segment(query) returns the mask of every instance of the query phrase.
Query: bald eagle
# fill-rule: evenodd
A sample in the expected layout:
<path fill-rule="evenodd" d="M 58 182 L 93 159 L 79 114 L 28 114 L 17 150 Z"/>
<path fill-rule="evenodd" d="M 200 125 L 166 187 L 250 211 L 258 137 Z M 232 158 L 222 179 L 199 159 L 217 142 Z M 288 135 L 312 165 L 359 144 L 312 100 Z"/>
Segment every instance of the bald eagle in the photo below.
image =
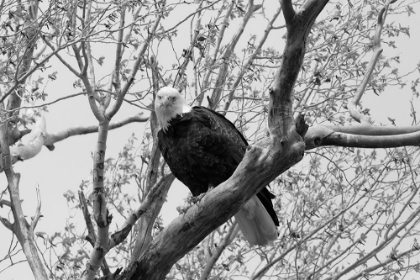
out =
<path fill-rule="evenodd" d="M 163 87 L 158 92 L 155 101 L 155 111 L 160 128 L 158 135 L 158 146 L 167 164 L 176 178 L 188 187 L 194 197 L 204 193 L 211 187 L 216 187 L 230 177 L 243 158 L 248 144 L 243 135 L 237 130 L 233 124 L 220 114 L 204 107 L 190 107 L 176 89 L 168 87 Z M 277 227 L 279 222 L 272 203 L 273 194 L 264 188 L 241 207 L 235 217 L 244 236 L 251 245 L 266 245 L 277 238 Z"/>

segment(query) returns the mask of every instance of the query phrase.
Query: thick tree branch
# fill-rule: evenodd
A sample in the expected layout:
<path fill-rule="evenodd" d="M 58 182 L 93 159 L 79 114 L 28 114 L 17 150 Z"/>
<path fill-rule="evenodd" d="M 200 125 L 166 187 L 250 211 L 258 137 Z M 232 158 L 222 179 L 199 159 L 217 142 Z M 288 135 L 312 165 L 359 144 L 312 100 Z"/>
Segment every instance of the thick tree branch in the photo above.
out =
<path fill-rule="evenodd" d="M 138 262 L 132 262 L 119 279 L 164 279 L 173 264 L 194 247 L 210 233 L 237 212 L 242 205 L 272 180 L 302 158 L 304 146 L 302 142 L 285 142 L 281 153 L 274 152 L 278 145 L 274 147 L 266 140 L 260 143 L 264 148 L 256 146 L 250 147 L 242 161 L 232 176 L 222 184 L 208 192 L 200 202 L 188 209 L 186 213 L 176 219 L 161 232 L 159 236 L 152 241 L 147 251 Z"/>
<path fill-rule="evenodd" d="M 47 55 L 39 62 L 34 66 L 26 71 L 23 75 L 23 76 L 18 79 L 13 86 L 9 88 L 7 92 L 0 98 L 0 103 L 2 103 L 9 95 L 13 94 L 16 89 L 19 85 L 24 83 L 28 77 L 34 73 L 37 70 L 45 63 L 63 49 L 67 48 L 71 46 L 81 40 L 80 38 L 79 40 L 70 42 L 70 43 L 61 46 L 51 53 Z M 8 110 L 12 110 L 16 108 L 8 108 Z"/>
<path fill-rule="evenodd" d="M 282 0 L 281 2 L 281 6 L 283 10 L 283 14 L 286 22 L 286 24 L 292 21 L 295 15 L 295 12 L 293 8 L 292 1 L 290 0 Z"/>
<path fill-rule="evenodd" d="M 305 137 L 305 142 L 307 150 L 323 146 L 361 147 L 362 148 L 389 148 L 405 146 L 420 146 L 420 128 L 414 127 L 405 131 L 400 131 L 403 129 L 397 129 L 393 131 L 387 128 L 381 129 L 376 129 L 368 130 L 364 133 L 356 130 L 357 128 L 346 130 L 356 132 L 353 134 L 344 133 L 335 131 L 335 128 L 340 131 L 340 128 L 331 126 L 330 127 L 324 126 L 316 126 L 309 129 Z M 393 133 L 395 132 L 401 132 L 401 134 Z"/>
<path fill-rule="evenodd" d="M 311 0 L 305 2 L 300 11 L 295 14 L 292 20 L 287 22 L 287 30 L 286 45 L 283 54 L 283 58 L 279 69 L 275 76 L 273 87 L 270 91 L 270 98 L 268 119 L 268 123 L 270 134 L 274 137 L 285 137 L 290 129 L 293 125 L 293 89 L 300 70 L 302 65 L 305 52 L 305 42 L 312 26 L 316 18 L 322 10 L 328 1 L 326 0 L 319 1 L 315 0 Z M 282 6 L 283 9 L 289 9 L 284 13 L 290 16 L 290 5 L 286 2 L 286 7 Z"/>
<path fill-rule="evenodd" d="M 145 199 L 138 209 L 126 221 L 122 228 L 125 231 L 133 226 L 136 221 L 145 221 L 142 223 L 138 223 L 139 227 L 143 226 L 145 227 L 140 235 L 145 239 L 136 238 L 135 247 L 133 249 L 133 254 L 131 258 L 134 261 L 140 257 L 148 246 L 152 239 L 151 231 L 154 223 L 158 215 L 165 200 L 170 187 L 175 179 L 174 174 L 168 174 L 159 179 L 150 190 Z M 110 246 L 118 244 L 124 240 L 120 234 L 116 233 L 111 236 L 111 241 Z"/>
<path fill-rule="evenodd" d="M 175 178 L 172 174 L 168 174 L 161 178 L 155 184 L 150 190 L 147 196 L 137 210 L 131 213 L 130 215 L 118 231 L 112 234 L 110 242 L 110 248 L 115 247 L 124 240 L 137 220 L 145 214 L 151 206 L 153 204 L 158 200 L 162 200 L 166 198 L 166 194 L 170 186 Z"/>

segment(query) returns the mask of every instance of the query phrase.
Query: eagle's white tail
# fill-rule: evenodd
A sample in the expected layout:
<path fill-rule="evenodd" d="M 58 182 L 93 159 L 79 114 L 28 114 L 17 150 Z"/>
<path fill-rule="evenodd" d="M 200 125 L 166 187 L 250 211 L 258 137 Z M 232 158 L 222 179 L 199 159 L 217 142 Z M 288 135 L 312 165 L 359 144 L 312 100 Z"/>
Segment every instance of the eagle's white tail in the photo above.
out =
<path fill-rule="evenodd" d="M 266 245 L 270 242 L 274 241 L 277 237 L 277 229 L 272 219 L 259 199 L 254 195 L 247 203 L 243 205 L 239 212 L 234 215 L 242 232 L 246 240 L 247 239 L 251 246 L 258 245 L 262 246 Z"/>

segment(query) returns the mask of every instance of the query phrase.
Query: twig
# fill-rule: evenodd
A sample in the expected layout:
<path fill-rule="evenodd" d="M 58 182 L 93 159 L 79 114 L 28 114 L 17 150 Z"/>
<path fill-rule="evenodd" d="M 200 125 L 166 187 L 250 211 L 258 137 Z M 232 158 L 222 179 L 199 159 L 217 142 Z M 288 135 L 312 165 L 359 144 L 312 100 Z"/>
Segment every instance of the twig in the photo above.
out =
<path fill-rule="evenodd" d="M 185 18 L 179 22 L 174 26 L 166 30 L 165 29 L 165 33 L 171 32 L 171 31 L 175 29 L 180 25 L 182 24 L 191 17 L 200 12 L 209 8 L 220 2 L 222 0 L 217 0 L 209 5 L 195 11 L 190 14 Z"/>
<path fill-rule="evenodd" d="M 195 100 L 196 105 L 201 105 L 204 97 L 205 92 L 209 87 L 210 81 L 210 77 L 212 74 L 217 60 L 217 56 L 219 52 L 222 40 L 223 40 L 225 31 L 228 25 L 232 11 L 236 2 L 235 1 L 231 1 L 230 5 L 228 7 L 225 15 L 224 16 L 223 21 L 216 40 L 216 44 L 213 52 L 213 56 L 209 61 L 207 70 L 204 76 L 203 83 L 203 89 L 196 98 L 196 102 Z M 222 13 L 223 9 L 219 9 L 219 15 Z M 216 25 L 216 19 L 214 21 Z"/>
<path fill-rule="evenodd" d="M 131 75 L 121 91 L 117 93 L 118 95 L 113 107 L 108 111 L 106 113 L 106 117 L 109 121 L 117 113 L 122 104 L 124 97 L 130 88 L 133 83 L 134 83 L 135 77 L 140 67 L 139 67 L 141 63 L 144 59 L 144 55 L 152 39 L 155 35 L 157 29 L 163 16 L 160 12 L 159 15 L 156 19 L 152 29 L 148 31 L 148 37 L 144 42 L 137 55 L 137 58 L 133 66 L 132 70 Z"/>
<path fill-rule="evenodd" d="M 213 253 L 211 257 L 207 260 L 206 265 L 202 272 L 200 279 L 201 280 L 206 280 L 209 278 L 210 274 L 211 271 L 223 252 L 226 248 L 232 242 L 234 238 L 237 234 L 239 230 L 239 225 L 238 227 L 236 220 L 231 226 L 226 234 L 218 245 L 216 249 Z"/>
<path fill-rule="evenodd" d="M 132 227 L 135 223 L 150 207 L 155 201 L 157 199 L 161 197 L 162 193 L 166 193 L 166 189 L 171 185 L 175 178 L 173 174 L 169 174 L 161 177 L 151 189 L 147 196 L 143 202 L 136 210 L 131 213 L 119 230 L 112 234 L 110 240 L 109 244 L 109 248 L 113 248 L 122 242 L 127 236 L 131 230 Z"/>
<path fill-rule="evenodd" d="M 32 221 L 31 224 L 31 231 L 33 232 L 35 229 L 40 218 L 43 217 L 41 213 L 41 198 L 40 193 L 39 186 L 38 183 L 36 187 L 37 201 L 37 206 L 35 214 L 35 216 Z"/>
<path fill-rule="evenodd" d="M 281 7 L 279 7 L 277 11 L 267 25 L 267 26 L 264 31 L 264 35 L 263 36 L 259 42 L 253 53 L 248 59 L 245 63 L 242 68 L 242 70 L 234 82 L 228 95 L 228 99 L 224 106 L 223 112 L 225 115 L 230 106 L 232 101 L 233 100 L 235 96 L 235 92 L 241 81 L 246 72 L 255 59 L 257 55 L 258 54 L 259 54 L 262 47 L 266 41 L 270 32 L 273 28 L 272 27 L 275 21 L 279 15 L 281 11 Z"/>

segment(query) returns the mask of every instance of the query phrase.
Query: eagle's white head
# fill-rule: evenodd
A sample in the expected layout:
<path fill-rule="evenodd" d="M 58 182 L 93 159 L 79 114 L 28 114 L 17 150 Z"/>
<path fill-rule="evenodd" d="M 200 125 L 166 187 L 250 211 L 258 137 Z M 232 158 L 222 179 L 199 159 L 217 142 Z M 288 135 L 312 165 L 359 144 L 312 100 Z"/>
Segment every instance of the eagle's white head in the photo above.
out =
<path fill-rule="evenodd" d="M 165 132 L 169 125 L 170 120 L 178 115 L 183 115 L 181 114 L 190 112 L 192 108 L 188 104 L 186 101 L 179 93 L 176 89 L 169 87 L 162 87 L 157 93 L 154 106 L 155 106 L 155 112 L 160 126 Z"/>

